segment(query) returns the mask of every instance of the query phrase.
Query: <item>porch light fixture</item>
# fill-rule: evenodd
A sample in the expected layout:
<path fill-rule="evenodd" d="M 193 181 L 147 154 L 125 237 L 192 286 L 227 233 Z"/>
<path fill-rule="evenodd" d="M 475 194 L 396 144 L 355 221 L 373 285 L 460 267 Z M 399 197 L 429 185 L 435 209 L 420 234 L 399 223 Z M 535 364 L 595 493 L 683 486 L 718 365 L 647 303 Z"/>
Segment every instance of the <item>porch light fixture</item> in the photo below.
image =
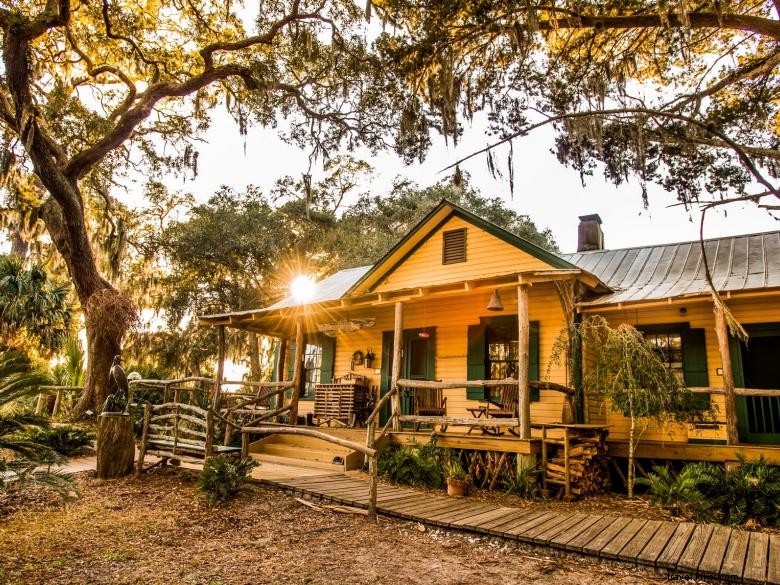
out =
<path fill-rule="evenodd" d="M 501 298 L 497 289 L 492 293 L 492 294 L 488 303 L 485 310 L 494 311 L 503 311 L 504 307 Z"/>
<path fill-rule="evenodd" d="M 316 290 L 316 285 L 314 281 L 311 277 L 304 275 L 298 275 L 292 282 L 290 286 L 290 294 L 295 300 L 302 304 L 307 302 L 313 298 Z"/>

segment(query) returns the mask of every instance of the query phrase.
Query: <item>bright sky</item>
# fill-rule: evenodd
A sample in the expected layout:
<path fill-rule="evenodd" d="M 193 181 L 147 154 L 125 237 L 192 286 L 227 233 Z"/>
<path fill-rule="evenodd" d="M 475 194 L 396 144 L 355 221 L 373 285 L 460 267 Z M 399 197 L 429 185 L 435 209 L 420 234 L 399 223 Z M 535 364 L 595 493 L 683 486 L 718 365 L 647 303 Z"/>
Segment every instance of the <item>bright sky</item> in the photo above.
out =
<path fill-rule="evenodd" d="M 635 183 L 615 188 L 596 173 L 583 188 L 577 172 L 559 164 L 551 149 L 553 145 L 553 130 L 542 128 L 529 136 L 515 141 L 515 194 L 511 199 L 507 180 L 493 180 L 487 169 L 484 154 L 463 163 L 462 169 L 471 175 L 472 184 L 484 195 L 502 197 L 517 212 L 527 214 L 541 227 L 550 227 L 562 251 L 567 252 L 576 250 L 578 215 L 597 213 L 602 217 L 606 247 L 618 248 L 698 239 L 699 217 L 697 211 L 691 216 L 681 207 L 668 207 L 675 203 L 674 195 L 650 185 L 650 209 L 643 209 L 639 186 Z M 277 178 L 286 175 L 300 177 L 308 167 L 308 154 L 282 142 L 272 129 L 252 129 L 247 137 L 241 137 L 230 119 L 220 113 L 204 143 L 199 144 L 199 176 L 193 181 L 172 183 L 168 186 L 193 192 L 199 200 L 204 200 L 224 184 L 239 190 L 249 184 L 259 185 L 267 193 Z M 458 159 L 485 146 L 488 137 L 477 127 L 471 127 L 456 148 L 437 137 L 424 163 L 407 166 L 391 151 L 373 157 L 367 152 L 353 152 L 353 156 L 367 160 L 376 168 L 373 181 L 362 189 L 377 194 L 387 194 L 396 176 L 406 177 L 425 187 L 449 175 L 438 172 Z M 732 204 L 726 212 L 708 212 L 705 236 L 712 237 L 780 229 L 777 221 L 751 204 Z M 506 161 L 506 150 L 498 150 L 496 161 Z M 315 169 L 314 180 L 319 177 Z"/>

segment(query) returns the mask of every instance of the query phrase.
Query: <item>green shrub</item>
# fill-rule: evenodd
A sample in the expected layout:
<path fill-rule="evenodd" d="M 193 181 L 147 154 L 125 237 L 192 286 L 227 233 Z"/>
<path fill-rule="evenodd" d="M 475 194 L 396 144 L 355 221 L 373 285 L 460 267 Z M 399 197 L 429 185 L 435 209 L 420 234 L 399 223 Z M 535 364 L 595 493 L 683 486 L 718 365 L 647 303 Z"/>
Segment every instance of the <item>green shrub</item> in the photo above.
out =
<path fill-rule="evenodd" d="M 237 495 L 246 483 L 248 483 L 251 470 L 259 465 L 256 461 L 249 459 L 236 459 L 223 455 L 209 458 L 205 463 L 196 486 L 198 491 L 206 496 L 208 505 L 213 507 L 222 503 Z"/>
<path fill-rule="evenodd" d="M 720 522 L 737 525 L 751 523 L 775 526 L 780 522 L 780 466 L 767 463 L 763 456 L 753 462 L 748 462 L 741 458 L 738 465 L 726 472 L 709 463 L 691 463 L 684 466 L 680 473 L 674 476 L 670 469 L 665 467 L 654 467 L 654 472 L 638 482 L 648 486 L 648 494 L 651 501 L 680 515 L 699 520 Z"/>
<path fill-rule="evenodd" d="M 527 499 L 538 499 L 541 494 L 538 482 L 539 467 L 535 465 L 530 465 L 519 456 L 517 466 L 514 474 L 510 474 L 504 481 L 507 488 L 507 493 L 515 495 Z"/>
<path fill-rule="evenodd" d="M 426 445 L 413 444 L 409 446 L 397 445 L 392 445 L 381 454 L 378 461 L 378 473 L 388 478 L 395 483 L 414 486 L 440 488 L 444 486 L 445 478 L 442 450 L 436 446 L 434 439 Z"/>
<path fill-rule="evenodd" d="M 730 524 L 743 524 L 749 522 L 766 525 L 775 526 L 780 522 L 780 465 L 771 464 L 767 463 L 762 454 L 757 461 L 749 462 L 740 457 L 740 464 L 726 473 L 726 482 L 728 486 L 727 496 L 724 505 L 724 514 L 726 521 Z"/>
<path fill-rule="evenodd" d="M 669 467 L 655 466 L 647 478 L 639 478 L 636 484 L 648 486 L 649 501 L 668 509 L 674 514 L 704 521 L 719 521 L 722 517 L 721 509 L 726 492 L 725 475 L 720 468 L 710 463 L 689 463 L 676 476 Z"/>
<path fill-rule="evenodd" d="M 94 440 L 95 436 L 91 430 L 70 425 L 60 425 L 62 426 L 44 427 L 39 427 L 30 429 L 24 432 L 22 436 L 25 440 L 48 447 L 57 453 L 64 456 L 68 456 L 76 454 L 84 450 Z"/>

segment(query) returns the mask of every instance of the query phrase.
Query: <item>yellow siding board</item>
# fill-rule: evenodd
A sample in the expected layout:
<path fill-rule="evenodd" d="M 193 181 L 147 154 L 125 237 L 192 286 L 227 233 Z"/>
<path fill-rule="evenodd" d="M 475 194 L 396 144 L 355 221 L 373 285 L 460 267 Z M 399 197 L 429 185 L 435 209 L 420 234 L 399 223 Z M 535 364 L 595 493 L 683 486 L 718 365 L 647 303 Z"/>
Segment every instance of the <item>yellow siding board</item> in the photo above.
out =
<path fill-rule="evenodd" d="M 521 271 L 551 268 L 548 264 L 488 233 L 458 217 L 452 217 L 392 272 L 380 281 L 375 291 L 382 292 L 408 288 L 429 286 L 514 273 Z M 442 265 L 442 232 L 462 228 L 466 228 L 466 262 Z"/>

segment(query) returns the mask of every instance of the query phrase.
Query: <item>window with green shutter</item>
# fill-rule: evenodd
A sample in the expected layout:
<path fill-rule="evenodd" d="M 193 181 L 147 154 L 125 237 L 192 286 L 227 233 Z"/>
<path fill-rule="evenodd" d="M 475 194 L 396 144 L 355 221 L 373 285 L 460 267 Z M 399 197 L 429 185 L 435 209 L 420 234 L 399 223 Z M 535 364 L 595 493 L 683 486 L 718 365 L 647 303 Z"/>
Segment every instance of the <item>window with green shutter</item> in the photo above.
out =
<path fill-rule="evenodd" d="M 489 379 L 499 379 L 517 376 L 518 346 L 518 328 L 516 316 L 508 315 L 482 319 L 480 325 L 470 325 L 468 329 L 467 380 Z M 530 324 L 529 339 L 529 380 L 538 380 L 540 367 L 539 360 L 539 323 L 533 320 Z M 467 398 L 475 400 L 485 400 L 488 395 L 488 389 L 470 386 L 467 390 Z M 540 400 L 538 389 L 531 389 L 531 401 Z"/>
<path fill-rule="evenodd" d="M 302 386 L 300 398 L 306 400 L 314 400 L 314 389 L 317 383 L 332 383 L 334 370 L 335 344 L 334 338 L 318 333 L 316 334 L 307 334 L 305 338 L 305 350 L 302 377 Z M 293 377 L 297 349 L 293 341 L 288 347 L 287 379 L 291 381 Z M 287 395 L 292 395 L 290 390 Z"/>

